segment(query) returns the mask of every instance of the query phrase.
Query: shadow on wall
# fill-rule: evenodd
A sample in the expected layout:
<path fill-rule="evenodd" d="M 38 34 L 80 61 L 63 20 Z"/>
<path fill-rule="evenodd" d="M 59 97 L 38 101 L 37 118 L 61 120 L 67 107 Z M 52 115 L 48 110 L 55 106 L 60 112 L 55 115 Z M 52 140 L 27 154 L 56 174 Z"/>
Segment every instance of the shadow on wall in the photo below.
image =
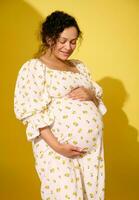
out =
<path fill-rule="evenodd" d="M 8 199 L 13 200 L 17 199 L 20 200 L 35 200 L 40 199 L 39 182 L 37 175 L 34 168 L 34 162 L 32 153 L 31 144 L 26 141 L 25 130 L 23 126 L 15 117 L 13 110 L 13 97 L 14 93 L 15 83 L 17 76 L 18 71 L 22 64 L 35 53 L 38 47 L 37 33 L 42 17 L 38 12 L 24 2 L 19 0 L 6 0 L 1 2 L 0 22 L 1 32 L 0 42 L 1 46 L 1 67 L 0 80 L 2 81 L 1 88 L 1 106 L 0 110 L 2 111 L 1 116 L 2 116 L 1 121 L 1 142 L 0 149 L 2 153 L 1 155 L 0 164 L 1 169 L 0 170 L 1 174 L 0 193 L 1 199 L 8 200 Z"/>
<path fill-rule="evenodd" d="M 104 119 L 104 125 L 105 123 L 104 132 L 104 144 L 105 150 L 106 172 L 106 200 L 131 200 L 136 199 L 139 193 L 138 191 L 138 187 L 139 171 L 138 173 L 139 165 L 139 145 L 137 141 L 137 130 L 132 126 L 131 126 L 125 113 L 123 110 L 123 107 L 129 97 L 126 90 L 124 86 L 120 80 L 109 77 L 106 77 L 97 82 L 103 87 L 104 93 L 104 101 L 107 106 L 108 111 Z"/>

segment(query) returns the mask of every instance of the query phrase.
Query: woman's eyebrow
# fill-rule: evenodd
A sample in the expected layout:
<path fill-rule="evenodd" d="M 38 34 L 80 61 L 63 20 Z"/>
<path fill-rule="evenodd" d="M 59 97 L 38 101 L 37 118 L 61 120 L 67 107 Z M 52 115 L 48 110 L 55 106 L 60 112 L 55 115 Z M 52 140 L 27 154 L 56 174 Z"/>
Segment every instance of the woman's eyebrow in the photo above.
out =
<path fill-rule="evenodd" d="M 64 37 L 63 37 L 59 37 L 67 40 L 69 39 Z M 78 37 L 71 39 L 72 40 L 78 39 L 76 38 Z"/>

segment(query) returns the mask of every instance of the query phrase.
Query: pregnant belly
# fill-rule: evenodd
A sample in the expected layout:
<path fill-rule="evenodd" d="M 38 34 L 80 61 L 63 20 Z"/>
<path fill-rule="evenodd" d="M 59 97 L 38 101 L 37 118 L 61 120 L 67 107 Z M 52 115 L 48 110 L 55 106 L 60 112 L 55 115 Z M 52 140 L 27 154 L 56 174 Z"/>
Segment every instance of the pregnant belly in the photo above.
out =
<path fill-rule="evenodd" d="M 69 98 L 55 98 L 50 107 L 52 110 L 55 116 L 55 120 L 53 126 L 52 124 L 51 130 L 53 133 L 57 138 L 60 143 L 68 143 L 85 149 L 89 151 L 93 149 L 95 150 L 97 146 L 97 141 L 101 139 L 103 126 L 102 117 L 94 103 L 91 101 L 85 101 L 73 100 Z"/>

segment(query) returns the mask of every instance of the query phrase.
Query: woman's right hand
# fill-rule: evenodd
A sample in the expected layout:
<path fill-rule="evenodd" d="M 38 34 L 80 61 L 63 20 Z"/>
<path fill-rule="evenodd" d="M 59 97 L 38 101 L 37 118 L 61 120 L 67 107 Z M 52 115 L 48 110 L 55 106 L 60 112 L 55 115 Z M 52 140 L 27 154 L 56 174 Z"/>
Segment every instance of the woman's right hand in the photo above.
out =
<path fill-rule="evenodd" d="M 69 158 L 73 158 L 77 156 L 79 156 L 85 153 L 86 153 L 86 151 L 79 147 L 71 145 L 72 144 L 60 144 L 59 148 L 58 148 L 57 152 L 62 155 Z"/>

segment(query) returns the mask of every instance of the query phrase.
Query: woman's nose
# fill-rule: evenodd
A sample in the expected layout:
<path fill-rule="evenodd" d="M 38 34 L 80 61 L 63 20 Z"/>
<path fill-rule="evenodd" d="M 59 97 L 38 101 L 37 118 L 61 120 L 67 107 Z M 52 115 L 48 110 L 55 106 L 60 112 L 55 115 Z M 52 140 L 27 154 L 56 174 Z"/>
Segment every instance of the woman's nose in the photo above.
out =
<path fill-rule="evenodd" d="M 65 48 L 68 50 L 72 49 L 71 48 L 71 46 L 70 42 L 68 42 L 65 44 Z"/>

